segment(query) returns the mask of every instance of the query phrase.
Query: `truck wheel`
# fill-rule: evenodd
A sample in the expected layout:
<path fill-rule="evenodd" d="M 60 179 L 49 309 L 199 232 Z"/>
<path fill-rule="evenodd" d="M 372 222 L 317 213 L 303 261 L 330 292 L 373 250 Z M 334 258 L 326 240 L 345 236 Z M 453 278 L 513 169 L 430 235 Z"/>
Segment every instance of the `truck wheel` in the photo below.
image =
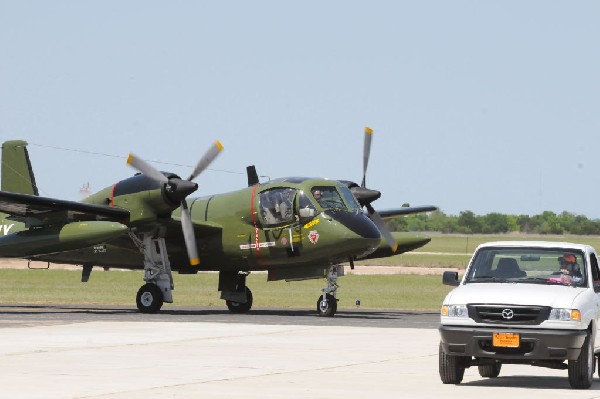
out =
<path fill-rule="evenodd" d="M 486 365 L 482 365 L 478 366 L 478 370 L 481 377 L 492 378 L 496 378 L 500 374 L 501 366 L 502 368 L 502 363 L 498 362 L 493 363 L 495 364 Z"/>
<path fill-rule="evenodd" d="M 591 341 L 591 333 L 587 334 L 579 356 L 577 360 L 568 360 L 568 370 L 569 382 L 572 388 L 579 389 L 586 389 L 590 387 L 593 381 L 594 363 L 595 362 L 593 344 Z"/>
<path fill-rule="evenodd" d="M 450 355 L 447 354 L 443 351 L 441 342 L 440 341 L 439 350 L 439 372 L 441 379 L 444 384 L 460 384 L 463 378 L 465 369 L 465 364 L 464 357 L 460 356 Z"/>

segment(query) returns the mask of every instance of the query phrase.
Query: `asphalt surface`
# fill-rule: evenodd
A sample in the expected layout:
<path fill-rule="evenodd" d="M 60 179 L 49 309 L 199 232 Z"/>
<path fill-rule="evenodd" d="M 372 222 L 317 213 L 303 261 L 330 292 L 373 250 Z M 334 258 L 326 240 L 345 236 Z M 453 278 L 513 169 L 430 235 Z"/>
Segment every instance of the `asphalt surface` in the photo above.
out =
<path fill-rule="evenodd" d="M 120 322 L 212 322 L 272 325 L 327 326 L 344 326 L 386 328 L 437 328 L 439 324 L 439 316 L 437 312 L 386 311 L 358 309 L 348 310 L 339 310 L 333 318 L 318 317 L 315 310 L 254 308 L 247 314 L 233 314 L 223 307 L 198 307 L 166 306 L 157 314 L 142 314 L 135 308 L 130 307 L 108 306 L 44 305 L 0 305 L 0 327 L 14 327 L 59 324 L 66 324 L 99 321 Z"/>

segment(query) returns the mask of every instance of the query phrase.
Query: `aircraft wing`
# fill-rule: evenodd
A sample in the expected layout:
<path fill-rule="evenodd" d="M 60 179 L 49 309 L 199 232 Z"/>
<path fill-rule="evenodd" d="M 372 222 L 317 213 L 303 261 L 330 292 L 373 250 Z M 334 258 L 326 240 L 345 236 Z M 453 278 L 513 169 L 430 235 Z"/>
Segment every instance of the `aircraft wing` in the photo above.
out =
<path fill-rule="evenodd" d="M 5 213 L 10 215 L 8 219 L 24 223 L 28 226 L 39 226 L 58 223 L 66 223 L 76 221 L 114 221 L 127 224 L 130 214 L 128 210 L 106 206 L 89 204 L 73 201 L 69 201 L 31 195 L 0 191 L 0 212 Z"/>
<path fill-rule="evenodd" d="M 419 206 L 415 207 L 404 207 L 396 209 L 387 210 L 379 211 L 378 212 L 382 219 L 389 219 L 398 216 L 420 213 L 429 212 L 438 210 L 438 208 L 434 206 Z"/>

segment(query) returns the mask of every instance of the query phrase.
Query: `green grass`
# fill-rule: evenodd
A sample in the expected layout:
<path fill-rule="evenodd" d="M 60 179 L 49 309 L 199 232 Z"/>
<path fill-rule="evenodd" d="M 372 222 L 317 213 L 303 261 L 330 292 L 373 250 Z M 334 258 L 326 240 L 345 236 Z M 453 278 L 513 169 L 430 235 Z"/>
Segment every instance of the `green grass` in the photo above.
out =
<path fill-rule="evenodd" d="M 600 248 L 600 236 L 562 236 L 509 234 L 503 235 L 450 235 L 438 233 L 430 233 L 429 236 L 433 239 L 427 245 L 414 251 L 388 258 L 360 261 L 355 264 L 362 265 L 400 266 L 423 267 L 448 267 L 465 269 L 472 254 L 478 245 L 491 241 L 509 241 L 520 240 L 529 241 L 533 240 L 546 241 L 564 241 L 591 245 L 596 248 Z"/>
<path fill-rule="evenodd" d="M 59 270 L 22 270 L 2 269 L 0 273 L 0 303 L 7 304 L 15 303 L 44 304 L 121 305 L 135 307 L 135 296 L 138 289 L 143 283 L 141 271 L 94 271 L 88 283 L 81 283 L 79 271 Z M 340 286 L 338 293 L 340 309 L 355 308 L 356 299 L 361 300 L 361 308 L 378 309 L 437 310 L 450 288 L 441 284 L 441 276 L 393 275 L 381 275 L 365 276 L 347 275 L 338 280 Z M 266 282 L 266 274 L 252 274 L 248 277 L 247 284 L 253 292 L 254 307 L 294 308 L 316 308 L 316 302 L 325 284 L 325 280 L 312 280 L 296 282 Z M 225 306 L 217 291 L 218 277 L 217 273 L 200 273 L 196 275 L 175 275 L 174 305 L 215 306 Z"/>

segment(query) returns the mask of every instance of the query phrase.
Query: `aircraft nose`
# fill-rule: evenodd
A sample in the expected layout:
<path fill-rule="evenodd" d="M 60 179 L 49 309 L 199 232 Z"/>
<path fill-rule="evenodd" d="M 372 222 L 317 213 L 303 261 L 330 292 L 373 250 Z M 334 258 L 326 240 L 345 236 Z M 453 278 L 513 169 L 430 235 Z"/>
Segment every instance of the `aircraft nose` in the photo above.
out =
<path fill-rule="evenodd" d="M 356 234 L 364 238 L 373 239 L 380 239 L 381 235 L 379 230 L 373 222 L 364 214 L 360 213 L 338 212 L 332 212 L 330 215 L 333 219 L 343 225 Z"/>

